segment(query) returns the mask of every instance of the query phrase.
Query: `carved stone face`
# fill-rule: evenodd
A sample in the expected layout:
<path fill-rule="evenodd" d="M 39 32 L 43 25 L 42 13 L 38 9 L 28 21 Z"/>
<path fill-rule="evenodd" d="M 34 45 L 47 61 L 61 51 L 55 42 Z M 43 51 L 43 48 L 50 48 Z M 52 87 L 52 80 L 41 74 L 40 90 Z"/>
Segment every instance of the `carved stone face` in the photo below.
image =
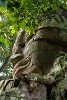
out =
<path fill-rule="evenodd" d="M 46 74 L 49 73 L 50 70 L 52 66 L 54 61 L 56 58 L 57 57 L 59 56 L 59 51 L 62 51 L 63 50 L 62 47 L 56 44 L 55 45 L 53 40 L 58 38 L 59 36 L 58 32 L 56 28 L 49 28 L 47 29 L 42 29 L 37 32 L 38 33 L 34 35 L 26 44 L 25 48 L 23 52 L 25 56 L 29 57 L 30 55 L 31 59 L 32 65 L 33 66 L 37 67 L 35 68 L 36 70 L 32 72 L 36 72 L 37 74 L 37 70 L 38 70 L 37 68 L 39 68 L 40 68 L 40 69 L 42 72 L 42 74 Z"/>
<path fill-rule="evenodd" d="M 31 73 L 31 72 L 36 73 L 43 74 L 41 75 L 45 74 L 45 75 L 49 73 L 53 65 L 53 63 L 57 56 L 58 58 L 59 56 L 59 51 L 63 51 L 63 48 L 58 44 L 56 40 L 60 39 L 59 33 L 57 32 L 59 32 L 58 29 L 54 28 L 42 28 L 44 29 L 39 29 L 35 35 L 30 36 L 26 36 L 25 41 L 25 47 L 22 48 L 22 52 L 23 56 L 20 61 L 19 59 L 18 61 L 15 65 L 14 63 L 13 75 L 14 77 L 20 75 L 20 74 L 24 75 L 23 74 L 25 75 Z"/>

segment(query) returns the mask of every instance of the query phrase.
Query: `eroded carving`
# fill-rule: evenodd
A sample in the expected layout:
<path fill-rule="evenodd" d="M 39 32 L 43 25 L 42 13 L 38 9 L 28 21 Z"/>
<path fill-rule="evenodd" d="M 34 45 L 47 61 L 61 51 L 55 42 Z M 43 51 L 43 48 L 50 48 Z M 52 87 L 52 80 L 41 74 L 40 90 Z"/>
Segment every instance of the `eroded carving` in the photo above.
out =
<path fill-rule="evenodd" d="M 37 34 L 29 36 L 28 35 L 28 34 L 23 30 L 19 33 L 24 35 L 17 35 L 17 37 L 16 41 L 14 45 L 17 44 L 16 47 L 17 48 L 14 52 L 13 50 L 13 57 L 11 57 L 11 61 L 12 61 L 14 67 L 13 70 L 13 78 L 15 78 L 22 75 L 27 75 L 31 73 L 33 73 L 40 74 L 46 81 L 46 79 L 49 80 L 51 76 L 51 79 L 54 83 L 54 79 L 56 79 L 57 76 L 55 75 L 58 71 L 63 72 L 63 67 L 62 69 L 60 63 L 58 66 L 59 60 L 59 58 L 63 58 L 62 54 L 63 56 L 63 52 L 61 55 L 60 51 L 65 52 L 65 49 L 63 49 L 67 47 L 61 42 L 62 38 L 60 36 L 59 29 L 55 28 L 51 28 L 51 27 L 49 28 L 44 28 L 37 30 Z M 19 44 L 22 44 L 20 45 L 24 44 L 21 49 L 19 53 L 17 50 L 18 50 L 20 46 Z M 18 57 L 18 53 L 21 55 L 19 56 L 23 55 L 22 57 Z M 61 44 L 58 43 L 59 40 Z M 58 67 L 58 70 L 55 70 L 55 68 L 57 69 Z M 55 65 L 54 61 L 55 62 L 57 63 Z M 57 62 L 56 61 L 56 59 L 58 59 Z M 65 76 L 63 75 L 62 75 L 63 77 Z M 18 37 L 21 36 L 23 37 Z M 52 78 L 53 76 L 54 78 Z"/>

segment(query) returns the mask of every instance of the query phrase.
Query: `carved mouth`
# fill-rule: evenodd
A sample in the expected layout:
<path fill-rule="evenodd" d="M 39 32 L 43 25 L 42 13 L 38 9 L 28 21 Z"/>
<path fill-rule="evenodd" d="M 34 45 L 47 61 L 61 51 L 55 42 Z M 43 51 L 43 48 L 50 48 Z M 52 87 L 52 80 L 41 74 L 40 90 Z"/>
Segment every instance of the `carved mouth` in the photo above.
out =
<path fill-rule="evenodd" d="M 31 73 L 35 68 L 35 66 L 32 66 L 32 62 L 30 57 L 29 57 L 25 59 L 23 59 L 17 63 L 14 67 L 13 73 L 13 77 L 18 76 L 20 74 L 25 75 Z"/>

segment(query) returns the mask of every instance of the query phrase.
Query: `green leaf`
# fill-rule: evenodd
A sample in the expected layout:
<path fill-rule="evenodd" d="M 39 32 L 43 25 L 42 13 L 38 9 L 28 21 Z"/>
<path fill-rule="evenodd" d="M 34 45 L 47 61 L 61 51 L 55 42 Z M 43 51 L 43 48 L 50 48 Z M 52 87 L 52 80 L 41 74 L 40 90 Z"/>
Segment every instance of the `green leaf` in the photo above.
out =
<path fill-rule="evenodd" d="M 12 26 L 10 26 L 11 31 L 11 35 L 13 35 L 15 32 L 15 28 L 13 24 Z"/>
<path fill-rule="evenodd" d="M 19 24 L 19 27 L 25 29 L 26 27 L 26 23 L 24 19 L 23 22 L 22 20 Z"/>
<path fill-rule="evenodd" d="M 0 41 L 0 47 L 5 47 L 4 43 Z"/>

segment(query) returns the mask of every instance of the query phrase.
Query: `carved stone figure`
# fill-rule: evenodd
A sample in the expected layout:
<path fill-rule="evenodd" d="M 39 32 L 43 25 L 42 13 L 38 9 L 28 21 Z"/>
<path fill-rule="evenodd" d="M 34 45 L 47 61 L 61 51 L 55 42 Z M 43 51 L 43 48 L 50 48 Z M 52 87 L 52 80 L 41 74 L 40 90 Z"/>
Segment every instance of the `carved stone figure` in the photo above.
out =
<path fill-rule="evenodd" d="M 13 79 L 11 80 L 5 81 L 1 81 L 0 83 L 4 82 L 3 83 L 3 86 L 1 83 L 0 86 L 1 90 L 0 93 L 2 93 L 2 97 L 4 95 L 2 91 L 6 90 L 5 91 L 5 95 L 9 94 L 8 93 L 8 91 L 11 95 L 13 92 L 17 94 L 15 95 L 20 95 L 20 99 L 21 98 L 24 99 L 22 98 L 26 99 L 26 98 L 30 100 L 35 99 L 39 100 L 40 97 L 40 100 L 58 100 L 62 98 L 61 93 L 62 95 L 62 88 L 60 84 L 63 84 L 64 82 L 63 90 L 66 94 L 67 89 L 66 82 L 67 84 L 66 78 L 67 80 L 67 73 L 66 69 L 67 65 L 67 59 L 66 61 L 67 55 L 66 56 L 67 46 L 66 42 L 67 43 L 60 35 L 60 30 L 58 28 L 54 27 L 50 27 L 44 28 L 44 27 L 42 28 L 38 28 L 40 29 L 36 30 L 36 34 L 34 34 L 28 35 L 24 30 L 20 29 L 13 47 L 12 52 L 13 53 L 10 59 L 13 65 Z M 6 96 L 3 97 L 5 98 L 11 99 Z M 60 91 L 58 91 L 58 86 L 60 89 Z M 22 96 L 18 93 L 20 93 L 24 96 L 21 97 Z M 53 96 L 55 92 L 55 96 L 53 98 Z M 57 91 L 53 89 L 55 89 L 56 87 Z M 18 98 L 19 100 L 18 96 L 16 99 Z M 58 97 L 57 95 L 58 92 Z M 11 88 L 11 92 L 10 90 Z M 43 94 L 44 92 L 44 96 Z M 65 93 L 64 95 L 66 95 Z M 19 88 L 16 88 L 17 87 Z M 19 92 L 16 92 L 17 91 Z M 37 95 L 39 96 L 36 96 Z"/>
<path fill-rule="evenodd" d="M 50 94 L 52 93 L 51 90 L 53 91 L 52 87 L 58 82 L 65 78 L 67 74 L 66 73 L 66 66 L 64 62 L 66 61 L 66 53 L 67 47 L 66 43 L 67 43 L 60 35 L 60 30 L 58 28 L 54 27 L 50 27 L 44 28 L 45 27 L 38 29 L 36 32 L 36 34 L 30 35 L 28 35 L 25 31 L 21 29 L 20 35 L 19 35 L 20 37 L 17 36 L 17 38 L 15 43 L 17 50 L 16 48 L 14 52 L 13 50 L 13 54 L 11 58 L 11 62 L 13 63 L 13 79 L 17 79 L 21 78 L 23 80 L 22 76 L 23 77 L 25 77 L 29 82 L 30 80 L 29 86 L 29 90 L 32 91 L 32 89 L 37 88 L 37 84 L 36 82 L 42 83 L 43 85 L 44 83 L 47 88 L 47 90 L 48 100 L 49 100 L 50 96 L 51 96 Z M 21 40 L 19 41 L 20 40 L 18 39 L 22 39 L 22 43 L 21 44 Z M 20 44 L 22 45 L 24 46 L 20 46 Z M 60 97 L 61 96 L 57 97 L 60 98 Z"/>
<path fill-rule="evenodd" d="M 39 74 L 45 78 L 45 76 L 48 77 L 48 76 L 53 74 L 54 72 L 55 74 L 55 68 L 57 68 L 57 66 L 55 67 L 56 64 L 52 64 L 57 61 L 56 60 L 58 57 L 57 64 L 59 63 L 59 56 L 61 60 L 62 57 L 63 59 L 63 53 L 64 53 L 66 49 L 66 45 L 62 39 L 62 37 L 60 35 L 60 31 L 59 29 L 54 27 L 55 28 L 50 27 L 48 28 L 42 28 L 38 29 L 35 35 L 31 35 L 29 36 L 25 31 L 21 29 L 21 32 L 18 32 L 22 35 L 18 35 L 16 41 L 14 45 L 17 45 L 15 46 L 19 49 L 15 49 L 15 51 L 13 51 L 13 56 L 12 54 L 11 60 L 13 64 L 14 68 L 13 69 L 13 77 L 14 79 L 17 78 L 22 75 L 22 76 L 27 75 L 31 73 L 34 73 Z M 25 45 L 21 48 L 20 48 L 20 44 L 23 45 L 23 44 Z M 58 68 L 57 72 L 59 70 L 59 66 Z M 61 65 L 60 68 L 62 71 Z M 20 49 L 20 52 L 18 52 L 19 50 Z M 61 51 L 63 52 L 60 52 Z"/>

